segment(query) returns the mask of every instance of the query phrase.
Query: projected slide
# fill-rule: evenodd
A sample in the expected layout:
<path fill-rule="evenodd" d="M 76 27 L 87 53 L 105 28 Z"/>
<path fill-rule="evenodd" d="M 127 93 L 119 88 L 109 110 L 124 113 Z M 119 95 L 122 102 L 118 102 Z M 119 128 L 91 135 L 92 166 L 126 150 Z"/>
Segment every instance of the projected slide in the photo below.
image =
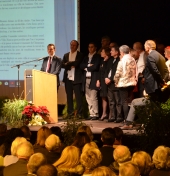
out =
<path fill-rule="evenodd" d="M 57 50 L 56 55 L 62 58 L 64 53 L 69 51 L 69 42 L 73 39 L 77 39 L 77 29 L 75 24 L 77 23 L 77 9 L 75 9 L 77 1 L 71 0 L 10 0 L 0 0 L 0 80 L 17 80 L 18 76 L 17 67 L 11 68 L 12 66 L 16 65 L 36 59 L 36 62 L 32 62 L 28 64 L 20 66 L 20 80 L 23 80 L 24 76 L 24 69 L 34 69 L 40 70 L 42 62 L 37 59 L 47 56 L 47 46 L 50 42 L 56 44 Z"/>

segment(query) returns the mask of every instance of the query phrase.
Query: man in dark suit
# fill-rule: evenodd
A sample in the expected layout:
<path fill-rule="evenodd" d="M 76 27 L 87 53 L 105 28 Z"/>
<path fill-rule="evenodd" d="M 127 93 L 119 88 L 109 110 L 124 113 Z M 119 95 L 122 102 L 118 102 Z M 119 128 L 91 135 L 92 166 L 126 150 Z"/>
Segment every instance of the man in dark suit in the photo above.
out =
<path fill-rule="evenodd" d="M 163 98 L 161 90 L 161 88 L 169 78 L 169 74 L 168 69 L 165 63 L 165 59 L 160 53 L 155 50 L 156 49 L 156 45 L 154 41 L 150 40 L 147 40 L 145 43 L 145 51 L 149 53 L 149 54 L 147 57 L 146 65 L 144 70 L 143 73 L 143 77 L 142 81 L 144 84 L 144 88 L 147 94 L 149 94 L 150 98 L 154 101 L 164 101 Z"/>
<path fill-rule="evenodd" d="M 32 144 L 28 142 L 24 142 L 20 144 L 17 148 L 17 149 L 16 153 L 19 160 L 15 163 L 8 166 L 4 168 L 3 173 L 4 176 L 27 176 L 28 171 L 27 170 L 27 166 L 28 160 L 30 157 L 34 152 Z"/>
<path fill-rule="evenodd" d="M 59 74 L 61 69 L 61 59 L 56 56 L 55 53 L 55 45 L 53 44 L 49 44 L 47 47 L 47 49 L 49 56 L 48 56 L 43 59 L 42 68 L 41 66 L 41 71 L 47 72 L 51 74 L 53 74 L 57 76 L 57 90 L 60 84 L 59 78 Z"/>
<path fill-rule="evenodd" d="M 96 47 L 95 43 L 89 43 L 88 48 L 89 52 L 88 56 L 86 56 L 80 66 L 80 68 L 84 71 L 83 76 L 83 91 L 85 91 L 85 94 L 88 105 L 90 116 L 88 119 L 91 120 L 96 120 L 99 118 L 98 107 L 97 89 L 99 89 L 96 86 L 97 79 L 97 75 L 99 70 L 101 58 L 99 54 L 96 53 L 96 51 L 97 47 Z"/>
<path fill-rule="evenodd" d="M 76 40 L 72 40 L 70 43 L 70 52 L 66 53 L 63 58 L 62 64 L 62 68 L 66 69 L 65 70 L 64 73 L 63 82 L 65 83 L 65 87 L 67 98 L 67 108 L 68 118 L 72 118 L 70 117 L 74 116 L 73 99 L 73 92 L 74 90 L 77 106 L 77 118 L 81 118 L 82 116 L 82 105 L 83 107 L 82 100 L 82 71 L 80 68 L 80 63 L 82 62 L 83 58 L 83 54 L 78 51 L 77 51 L 79 44 Z"/>
<path fill-rule="evenodd" d="M 108 122 L 119 122 L 123 120 L 122 116 L 122 112 L 121 110 L 122 108 L 120 95 L 119 90 L 116 86 L 115 88 L 115 84 L 113 79 L 117 68 L 118 62 L 120 61 L 119 54 L 119 47 L 117 46 L 115 46 L 111 48 L 111 54 L 112 58 L 108 61 L 106 73 L 105 78 L 105 82 L 108 86 L 108 92 L 109 108 L 110 110 Z"/>

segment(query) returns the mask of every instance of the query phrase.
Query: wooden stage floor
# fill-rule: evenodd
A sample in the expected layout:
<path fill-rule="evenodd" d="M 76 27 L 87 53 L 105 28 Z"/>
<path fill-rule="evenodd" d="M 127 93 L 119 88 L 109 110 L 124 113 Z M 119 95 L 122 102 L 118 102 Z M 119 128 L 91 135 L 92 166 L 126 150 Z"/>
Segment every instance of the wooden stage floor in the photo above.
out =
<path fill-rule="evenodd" d="M 121 123 L 117 123 L 104 121 L 92 120 L 82 120 L 82 122 L 90 126 L 91 129 L 94 134 L 101 134 L 102 130 L 105 128 L 109 127 L 113 128 L 116 127 L 120 127 L 124 125 Z M 59 117 L 59 119 L 58 123 L 54 123 L 44 125 L 47 126 L 50 128 L 53 126 L 58 126 L 60 127 L 66 124 L 66 120 L 63 120 L 62 117 Z M 123 130 L 124 134 L 129 135 L 140 135 L 140 134 L 136 129 L 132 129 L 130 130 Z M 33 131 L 37 131 L 43 126 L 29 126 L 30 130 Z M 79 122 L 78 120 L 77 122 Z"/>

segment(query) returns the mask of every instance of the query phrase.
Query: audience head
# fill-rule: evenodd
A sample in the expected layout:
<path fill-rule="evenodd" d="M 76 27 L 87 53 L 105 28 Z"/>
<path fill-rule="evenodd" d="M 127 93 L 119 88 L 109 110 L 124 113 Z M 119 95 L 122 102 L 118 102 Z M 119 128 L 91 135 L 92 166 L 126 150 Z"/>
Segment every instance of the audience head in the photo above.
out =
<path fill-rule="evenodd" d="M 32 144 L 30 142 L 26 141 L 27 142 L 24 142 L 19 145 L 18 145 L 17 149 L 16 154 L 18 158 L 23 158 L 28 160 L 30 157 L 34 152 Z"/>
<path fill-rule="evenodd" d="M 47 127 L 45 126 L 44 126 L 40 128 L 37 133 L 37 139 L 36 144 L 42 147 L 45 147 L 45 140 L 46 140 L 48 136 L 52 134 L 51 130 Z"/>
<path fill-rule="evenodd" d="M 92 141 L 93 142 L 87 143 L 85 144 L 82 150 L 82 152 L 83 152 L 90 149 L 91 148 L 97 148 L 98 150 L 98 147 L 96 143 Z"/>
<path fill-rule="evenodd" d="M 147 40 L 144 45 L 146 53 L 147 52 L 149 52 L 151 50 L 155 50 L 156 48 L 156 43 L 152 40 Z"/>
<path fill-rule="evenodd" d="M 15 138 L 16 139 L 12 142 L 11 149 L 11 154 L 14 156 L 16 156 L 17 148 L 20 144 L 27 141 L 24 137 L 19 137 Z"/>
<path fill-rule="evenodd" d="M 82 132 L 86 132 L 92 142 L 93 138 L 93 134 L 89 126 L 85 125 L 83 125 L 79 127 L 77 131 L 77 133 Z"/>
<path fill-rule="evenodd" d="M 24 133 L 24 137 L 29 140 L 30 140 L 31 136 L 31 132 L 28 126 L 25 125 L 21 127 L 21 131 Z"/>
<path fill-rule="evenodd" d="M 72 53 L 76 52 L 79 46 L 79 45 L 78 41 L 74 40 L 73 39 L 70 43 L 70 49 Z"/>
<path fill-rule="evenodd" d="M 63 141 L 63 137 L 62 133 L 61 128 L 57 126 L 54 126 L 49 129 L 53 132 L 51 133 L 54 134 L 59 137 L 61 141 Z"/>
<path fill-rule="evenodd" d="M 101 52 L 101 58 L 102 56 L 105 60 L 105 58 L 109 58 L 111 55 L 110 50 L 111 52 L 110 48 L 103 48 Z"/>
<path fill-rule="evenodd" d="M 123 130 L 122 129 L 118 127 L 114 127 L 113 129 L 115 133 L 115 144 L 120 144 L 121 146 L 122 142 L 123 134 Z"/>
<path fill-rule="evenodd" d="M 37 171 L 40 166 L 46 164 L 46 159 L 42 153 L 36 153 L 32 155 L 29 159 L 28 164 L 27 162 L 27 167 L 28 173 L 32 174 L 36 174 Z"/>
<path fill-rule="evenodd" d="M 140 172 L 138 166 L 131 162 L 129 162 L 122 164 L 119 168 L 119 176 L 140 176 Z"/>
<path fill-rule="evenodd" d="M 116 175 L 109 167 L 103 166 L 101 166 L 96 168 L 92 171 L 92 175 L 90 176 L 116 176 Z"/>
<path fill-rule="evenodd" d="M 58 174 L 57 170 L 53 165 L 47 164 L 45 165 L 43 165 L 38 168 L 36 175 L 39 176 L 57 176 Z"/>
<path fill-rule="evenodd" d="M 85 150 L 81 155 L 80 160 L 81 164 L 86 168 L 84 169 L 92 170 L 98 166 L 99 166 L 99 165 L 102 160 L 102 155 L 99 149 L 95 148 L 89 148 L 89 150 Z"/>
<path fill-rule="evenodd" d="M 135 42 L 133 45 L 133 49 L 139 53 L 139 54 L 144 50 L 143 45 L 141 42 Z"/>
<path fill-rule="evenodd" d="M 103 145 L 109 145 L 113 146 L 115 139 L 115 134 L 113 128 L 109 127 L 110 128 L 105 128 L 102 132 L 101 137 L 102 143 L 103 141 Z"/>
<path fill-rule="evenodd" d="M 7 125 L 3 123 L 1 124 L 0 125 L 0 136 L 6 135 L 7 129 Z"/>
<path fill-rule="evenodd" d="M 133 49 L 130 50 L 130 55 L 136 60 L 138 60 L 140 56 L 140 53 L 137 51 Z"/>
<path fill-rule="evenodd" d="M 92 54 L 96 52 L 97 48 L 95 43 L 91 42 L 90 44 L 89 42 L 88 49 L 89 53 Z"/>
<path fill-rule="evenodd" d="M 154 151 L 154 153 L 152 157 L 153 161 L 154 164 L 157 169 L 170 169 L 170 148 L 168 148 L 170 147 L 161 146 L 157 147 Z"/>
<path fill-rule="evenodd" d="M 131 154 L 128 147 L 127 147 L 123 145 L 120 145 L 116 147 L 113 153 L 113 156 L 116 162 L 119 163 L 123 163 L 131 160 Z"/>
<path fill-rule="evenodd" d="M 112 48 L 111 46 L 111 51 L 110 52 L 112 57 L 117 58 L 119 55 L 119 47 L 117 46 L 113 46 Z"/>
<path fill-rule="evenodd" d="M 139 152 L 135 152 L 132 157 L 131 161 L 138 166 L 139 170 L 140 170 L 140 174 L 144 175 L 148 175 L 150 171 L 151 170 L 153 165 L 152 163 L 151 156 L 147 153 L 144 151 L 137 151 Z"/>
<path fill-rule="evenodd" d="M 103 36 L 101 40 L 102 48 L 107 47 L 109 47 L 110 41 L 110 37 L 107 36 Z"/>
<path fill-rule="evenodd" d="M 165 48 L 165 52 L 163 53 L 165 53 L 165 57 L 169 60 L 170 60 L 170 46 L 168 46 Z"/>
<path fill-rule="evenodd" d="M 51 136 L 48 136 L 45 142 L 45 146 L 48 151 L 59 151 L 61 147 L 61 142 L 58 136 L 57 136 L 53 134 L 49 135 Z"/>
<path fill-rule="evenodd" d="M 75 146 L 78 147 L 81 151 L 82 149 L 86 143 L 89 143 L 91 141 L 89 137 L 86 132 L 78 132 L 76 135 L 73 143 L 72 146 Z"/>
<path fill-rule="evenodd" d="M 80 152 L 79 148 L 78 148 L 74 146 L 68 146 L 65 148 L 64 149 L 61 154 L 61 156 L 53 165 L 58 168 L 73 168 L 77 166 L 79 164 L 80 160 Z"/>

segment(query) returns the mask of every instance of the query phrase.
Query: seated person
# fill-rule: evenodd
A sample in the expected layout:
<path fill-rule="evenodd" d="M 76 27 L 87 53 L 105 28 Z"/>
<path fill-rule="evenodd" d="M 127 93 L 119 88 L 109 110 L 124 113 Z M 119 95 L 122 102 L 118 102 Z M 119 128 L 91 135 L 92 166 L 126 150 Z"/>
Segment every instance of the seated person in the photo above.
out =
<path fill-rule="evenodd" d="M 96 167 L 98 168 L 94 169 L 91 176 L 116 176 L 116 174 L 112 171 L 111 170 L 111 169 L 105 166 L 99 166 L 101 167 Z"/>
<path fill-rule="evenodd" d="M 28 141 L 32 143 L 33 145 L 33 142 L 31 142 L 31 132 L 28 126 L 25 125 L 20 128 L 24 134 L 24 136 L 27 140 Z"/>
<path fill-rule="evenodd" d="M 58 176 L 58 172 L 56 168 L 52 165 L 48 164 L 40 166 L 38 170 L 37 171 L 36 175 L 39 176 L 48 176 L 46 175 L 51 176 Z"/>
<path fill-rule="evenodd" d="M 122 144 L 123 130 L 122 129 L 118 127 L 114 127 L 113 129 L 115 133 L 115 140 L 113 146 L 113 148 L 115 148 L 119 145 L 123 145 Z"/>

